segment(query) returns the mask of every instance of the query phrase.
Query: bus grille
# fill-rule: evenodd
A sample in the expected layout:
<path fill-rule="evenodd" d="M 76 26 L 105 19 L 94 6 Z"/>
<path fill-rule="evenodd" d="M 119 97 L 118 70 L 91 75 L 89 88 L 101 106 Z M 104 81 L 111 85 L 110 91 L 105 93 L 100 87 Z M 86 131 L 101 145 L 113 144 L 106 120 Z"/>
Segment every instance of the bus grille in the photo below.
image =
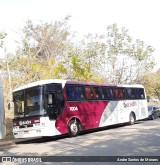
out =
<path fill-rule="evenodd" d="M 33 127 L 33 124 L 28 124 L 30 125 L 24 125 L 18 127 L 20 128 L 24 128 Z"/>

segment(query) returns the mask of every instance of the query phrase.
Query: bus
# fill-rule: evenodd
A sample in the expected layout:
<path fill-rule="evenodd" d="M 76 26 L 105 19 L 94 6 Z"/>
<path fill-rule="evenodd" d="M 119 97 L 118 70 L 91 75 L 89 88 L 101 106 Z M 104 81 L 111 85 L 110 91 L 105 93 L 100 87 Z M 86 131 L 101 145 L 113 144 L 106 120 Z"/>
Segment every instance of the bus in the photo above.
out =
<path fill-rule="evenodd" d="M 5 118 L 4 102 L 3 94 L 2 83 L 1 76 L 0 78 L 0 139 L 6 138 L 5 137 L 6 133 Z"/>
<path fill-rule="evenodd" d="M 14 112 L 13 127 L 13 134 L 15 138 L 26 138 L 43 137 L 47 137 L 65 134 L 69 134 L 71 136 L 77 136 L 81 131 L 103 127 L 123 123 L 127 123 L 134 124 L 135 121 L 147 118 L 148 114 L 147 107 L 147 103 L 144 86 L 140 85 L 114 85 L 93 83 L 85 82 L 71 81 L 55 79 L 50 79 L 48 80 L 42 80 L 31 83 L 18 88 L 13 91 Z"/>

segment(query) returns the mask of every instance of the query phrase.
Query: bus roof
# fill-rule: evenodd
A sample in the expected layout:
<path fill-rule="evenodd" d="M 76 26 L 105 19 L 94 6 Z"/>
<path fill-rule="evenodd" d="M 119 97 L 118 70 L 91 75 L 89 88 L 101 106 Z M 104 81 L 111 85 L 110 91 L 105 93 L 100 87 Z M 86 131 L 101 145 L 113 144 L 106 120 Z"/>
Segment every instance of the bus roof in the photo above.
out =
<path fill-rule="evenodd" d="M 66 82 L 66 80 L 56 79 L 49 79 L 47 80 L 41 80 L 33 82 L 28 84 L 15 89 L 12 91 L 14 92 L 22 90 L 33 87 L 38 86 L 45 85 L 43 84 L 57 83 L 62 83 L 62 86 L 63 88 Z"/>
<path fill-rule="evenodd" d="M 138 84 L 132 85 L 125 85 L 117 84 L 119 85 L 113 84 L 106 84 L 102 83 L 88 82 L 71 81 L 69 81 L 61 79 L 49 79 L 47 80 L 42 80 L 30 83 L 21 87 L 14 89 L 13 92 L 19 91 L 22 90 L 33 87 L 38 86 L 39 86 L 52 83 L 60 83 L 62 84 L 62 88 L 66 85 L 64 84 L 71 85 L 86 85 L 101 86 L 105 86 L 120 87 L 130 87 L 143 88 L 143 85 Z"/>
<path fill-rule="evenodd" d="M 144 88 L 144 86 L 140 84 L 135 84 L 131 85 L 125 84 L 121 85 L 123 84 L 112 84 L 100 83 L 90 82 L 86 82 L 72 81 L 66 81 L 66 84 L 71 85 L 77 84 L 78 85 L 87 85 L 100 86 L 104 86 L 119 87 L 133 87 L 140 88 Z"/>

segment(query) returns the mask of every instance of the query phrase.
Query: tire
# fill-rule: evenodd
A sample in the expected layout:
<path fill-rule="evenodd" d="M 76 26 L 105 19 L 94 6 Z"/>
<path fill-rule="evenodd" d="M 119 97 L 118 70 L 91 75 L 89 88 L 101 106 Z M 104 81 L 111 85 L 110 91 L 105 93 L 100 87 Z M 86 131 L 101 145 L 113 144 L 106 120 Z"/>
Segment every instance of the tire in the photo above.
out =
<path fill-rule="evenodd" d="M 154 120 L 155 118 L 156 117 L 152 114 L 151 116 L 151 120 Z"/>
<path fill-rule="evenodd" d="M 130 113 L 129 120 L 129 124 L 131 125 L 135 124 L 135 115 L 132 113 Z"/>
<path fill-rule="evenodd" d="M 78 135 L 80 130 L 80 125 L 76 120 L 75 118 L 75 120 L 71 120 L 69 123 L 68 127 L 69 131 L 69 135 L 72 137 L 74 137 Z"/>

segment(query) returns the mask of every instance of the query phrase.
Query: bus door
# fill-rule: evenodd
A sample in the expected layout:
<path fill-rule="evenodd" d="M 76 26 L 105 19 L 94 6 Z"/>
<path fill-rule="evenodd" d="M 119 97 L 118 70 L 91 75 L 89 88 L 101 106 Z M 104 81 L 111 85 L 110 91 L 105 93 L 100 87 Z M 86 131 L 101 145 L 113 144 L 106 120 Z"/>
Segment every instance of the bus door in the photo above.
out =
<path fill-rule="evenodd" d="M 48 114 L 50 119 L 55 119 L 59 116 L 58 115 L 62 113 L 64 106 L 64 98 L 63 96 L 61 84 L 49 84 L 47 85 L 46 96 L 46 101 L 47 99 L 46 104 L 47 114 Z"/>
<path fill-rule="evenodd" d="M 56 97 L 56 93 L 54 92 L 51 93 L 50 91 L 48 94 L 47 92 L 47 112 L 50 118 L 56 119 L 56 118 L 58 114 L 57 104 Z"/>

